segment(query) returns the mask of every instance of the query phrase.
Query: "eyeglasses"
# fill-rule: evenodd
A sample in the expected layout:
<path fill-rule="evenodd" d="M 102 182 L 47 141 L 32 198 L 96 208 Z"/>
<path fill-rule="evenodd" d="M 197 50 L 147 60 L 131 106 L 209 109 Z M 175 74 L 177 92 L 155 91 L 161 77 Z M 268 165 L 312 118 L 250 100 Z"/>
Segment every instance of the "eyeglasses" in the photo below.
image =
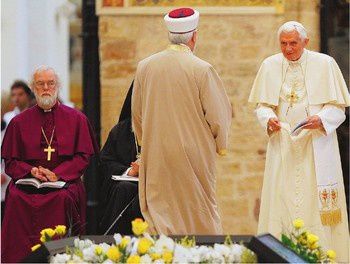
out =
<path fill-rule="evenodd" d="M 38 81 L 37 83 L 36 81 L 36 86 L 39 88 L 44 88 L 45 86 L 46 84 L 48 88 L 52 88 L 55 87 L 56 83 L 55 81 L 47 81 L 49 82 Z"/>

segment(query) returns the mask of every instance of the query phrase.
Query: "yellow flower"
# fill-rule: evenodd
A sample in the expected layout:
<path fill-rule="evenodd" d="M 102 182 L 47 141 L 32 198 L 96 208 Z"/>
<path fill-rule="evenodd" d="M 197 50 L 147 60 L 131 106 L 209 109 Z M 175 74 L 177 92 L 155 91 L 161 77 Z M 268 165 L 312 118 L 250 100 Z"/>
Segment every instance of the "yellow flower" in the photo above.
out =
<path fill-rule="evenodd" d="M 36 250 L 40 247 L 41 247 L 41 244 L 38 244 L 34 245 L 32 248 L 31 246 L 31 250 L 32 252 Z"/>
<path fill-rule="evenodd" d="M 307 233 L 307 239 L 308 245 L 310 249 L 316 249 L 318 247 L 318 243 L 317 243 L 319 239 L 319 237 L 313 234 L 309 233 L 308 235 Z"/>
<path fill-rule="evenodd" d="M 144 221 L 140 218 L 136 218 L 133 222 L 132 220 L 132 230 L 134 234 L 138 236 L 142 234 L 146 231 L 148 227 L 148 223 Z"/>
<path fill-rule="evenodd" d="M 96 246 L 95 249 L 95 254 L 97 255 L 101 255 L 103 251 L 102 247 L 100 246 Z"/>
<path fill-rule="evenodd" d="M 319 246 L 317 242 L 314 243 L 310 245 L 309 246 L 310 249 L 313 250 L 318 248 Z"/>
<path fill-rule="evenodd" d="M 116 262 L 120 259 L 121 255 L 120 251 L 119 250 L 116 246 L 112 245 L 114 246 L 111 246 L 108 250 L 106 254 L 109 259 L 115 262 Z"/>
<path fill-rule="evenodd" d="M 51 238 L 56 234 L 55 230 L 51 228 L 45 228 L 47 229 L 43 229 L 40 233 L 43 237 L 44 236 L 46 235 Z"/>
<path fill-rule="evenodd" d="M 336 252 L 333 250 L 328 250 L 327 253 L 327 257 L 332 260 L 335 260 L 336 256 Z"/>
<path fill-rule="evenodd" d="M 152 245 L 153 244 L 152 241 L 146 238 L 142 238 L 139 240 L 138 249 L 137 248 L 138 252 L 138 253 L 142 255 L 143 254 L 147 253 L 147 252 Z"/>
<path fill-rule="evenodd" d="M 300 228 L 304 227 L 304 223 L 302 219 L 298 218 L 293 221 L 293 225 L 296 229 L 300 229 Z"/>
<path fill-rule="evenodd" d="M 134 256 L 131 256 L 128 258 L 126 263 L 131 264 L 135 264 L 133 263 L 137 264 L 135 263 L 140 263 L 141 258 L 139 257 L 141 256 L 136 255 L 132 255 Z"/>
<path fill-rule="evenodd" d="M 152 259 L 152 260 L 156 260 L 161 258 L 161 255 L 157 253 L 151 253 L 150 255 Z"/>
<path fill-rule="evenodd" d="M 306 232 L 302 232 L 299 236 L 298 234 L 297 239 L 298 243 L 300 243 L 300 244 L 305 246 L 306 244 L 307 246 L 307 237 L 310 233 L 308 231 L 304 231 Z"/>
<path fill-rule="evenodd" d="M 64 225 L 58 225 L 56 226 L 54 231 L 55 231 L 57 235 L 62 236 L 64 236 L 66 233 L 66 226 Z"/>
<path fill-rule="evenodd" d="M 46 241 L 46 239 L 45 235 L 43 235 L 40 237 L 40 241 L 43 243 L 47 242 Z"/>
<path fill-rule="evenodd" d="M 173 258 L 173 253 L 171 251 L 167 251 L 167 250 L 163 252 L 162 259 L 163 259 L 165 263 L 171 263 Z"/>
<path fill-rule="evenodd" d="M 130 241 L 130 237 L 123 237 L 119 245 L 122 249 L 126 248 L 128 244 L 129 244 L 131 240 Z"/>
<path fill-rule="evenodd" d="M 188 248 L 193 247 L 196 245 L 195 239 L 194 237 L 190 238 L 187 236 L 183 237 L 180 241 L 180 244 L 184 247 Z"/>

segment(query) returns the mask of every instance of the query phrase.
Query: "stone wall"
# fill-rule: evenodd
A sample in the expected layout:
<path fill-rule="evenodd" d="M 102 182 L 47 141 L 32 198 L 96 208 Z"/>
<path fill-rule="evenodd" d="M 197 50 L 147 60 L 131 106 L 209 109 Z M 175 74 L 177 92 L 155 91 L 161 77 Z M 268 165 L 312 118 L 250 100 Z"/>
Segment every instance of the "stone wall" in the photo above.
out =
<path fill-rule="evenodd" d="M 254 114 L 254 107 L 247 105 L 248 96 L 255 76 L 260 64 L 264 58 L 279 51 L 276 33 L 279 26 L 286 21 L 291 20 L 301 21 L 308 30 L 310 39 L 309 49 L 319 50 L 319 0 L 286 0 L 285 11 L 283 15 L 202 15 L 200 19 L 198 44 L 196 51 L 196 55 L 212 64 L 218 72 L 224 82 L 234 110 L 234 116 L 231 129 L 230 138 L 229 154 L 225 157 L 218 159 L 217 184 L 217 195 L 225 233 L 238 234 L 255 234 L 257 227 L 257 215 L 262 184 L 267 140 L 258 124 Z M 117 121 L 125 95 L 133 78 L 138 61 L 152 54 L 162 50 L 167 46 L 167 33 L 161 15 L 118 15 L 113 16 L 100 16 L 99 28 L 100 42 L 101 76 L 101 100 L 102 144 L 104 144 L 110 130 Z"/>

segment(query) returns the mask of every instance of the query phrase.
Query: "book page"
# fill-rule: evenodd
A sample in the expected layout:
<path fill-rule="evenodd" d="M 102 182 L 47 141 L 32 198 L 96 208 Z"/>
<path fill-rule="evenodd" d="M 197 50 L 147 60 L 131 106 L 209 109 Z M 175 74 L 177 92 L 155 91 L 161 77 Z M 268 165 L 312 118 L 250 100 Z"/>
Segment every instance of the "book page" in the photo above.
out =
<path fill-rule="evenodd" d="M 110 177 L 114 180 L 119 181 L 132 181 L 137 182 L 139 181 L 138 177 L 134 177 L 125 175 L 126 176 L 122 175 L 123 176 L 117 175 L 112 175 L 112 177 Z"/>
<path fill-rule="evenodd" d="M 43 188 L 45 187 L 50 188 L 62 188 L 65 186 L 66 182 L 62 181 L 50 182 L 40 182 L 38 179 L 34 178 L 24 178 L 26 179 L 21 179 L 16 182 L 16 184 L 23 185 L 31 185 L 37 188 Z"/>
<path fill-rule="evenodd" d="M 306 125 L 308 121 L 306 120 L 304 120 L 302 121 L 295 126 L 292 130 L 290 134 L 293 136 L 297 136 L 302 130 L 305 125 Z"/>
<path fill-rule="evenodd" d="M 35 187 L 39 188 L 39 187 L 41 183 L 40 181 L 35 178 L 24 178 L 26 179 L 21 179 L 17 181 L 16 180 L 16 184 L 23 185 L 31 185 Z"/>
<path fill-rule="evenodd" d="M 65 186 L 66 182 L 62 181 L 57 181 L 55 182 L 45 182 L 41 183 L 39 188 L 45 188 L 43 187 L 54 188 L 63 188 Z"/>

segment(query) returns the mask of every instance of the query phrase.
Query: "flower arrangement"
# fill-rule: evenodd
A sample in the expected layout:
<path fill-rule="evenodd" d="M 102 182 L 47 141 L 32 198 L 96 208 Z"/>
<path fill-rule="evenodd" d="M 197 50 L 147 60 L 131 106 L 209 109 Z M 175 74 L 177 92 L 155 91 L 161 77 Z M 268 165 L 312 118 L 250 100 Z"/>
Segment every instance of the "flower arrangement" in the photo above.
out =
<path fill-rule="evenodd" d="M 318 242 L 319 240 L 318 236 L 315 235 L 304 229 L 304 224 L 303 220 L 298 218 L 293 221 L 293 231 L 288 235 L 282 233 L 282 243 L 292 250 L 302 258 L 306 261 L 310 263 L 331 263 L 335 262 L 336 254 L 334 250 L 329 250 L 326 252 L 323 251 Z"/>
<path fill-rule="evenodd" d="M 66 233 L 66 226 L 64 225 L 58 225 L 54 228 L 56 229 L 48 228 L 46 228 L 41 231 L 40 234 L 41 235 L 40 240 L 43 243 L 58 239 L 60 239 L 64 237 Z M 36 244 L 30 249 L 33 251 L 38 250 L 36 249 L 40 248 L 41 244 Z"/>
<path fill-rule="evenodd" d="M 114 243 L 111 245 L 104 243 L 96 244 L 88 239 L 83 240 L 75 239 L 73 248 L 67 248 L 65 254 L 57 254 L 50 259 L 51 263 L 152 263 L 239 263 L 257 263 L 257 256 L 251 251 L 242 245 L 232 243 L 228 236 L 224 244 L 215 244 L 213 247 L 209 246 L 196 246 L 194 238 L 185 237 L 179 241 L 175 241 L 171 238 L 161 234 L 158 239 L 151 236 L 147 233 L 148 224 L 141 219 L 135 219 L 132 223 L 132 229 L 135 236 L 133 237 L 114 234 Z"/>

